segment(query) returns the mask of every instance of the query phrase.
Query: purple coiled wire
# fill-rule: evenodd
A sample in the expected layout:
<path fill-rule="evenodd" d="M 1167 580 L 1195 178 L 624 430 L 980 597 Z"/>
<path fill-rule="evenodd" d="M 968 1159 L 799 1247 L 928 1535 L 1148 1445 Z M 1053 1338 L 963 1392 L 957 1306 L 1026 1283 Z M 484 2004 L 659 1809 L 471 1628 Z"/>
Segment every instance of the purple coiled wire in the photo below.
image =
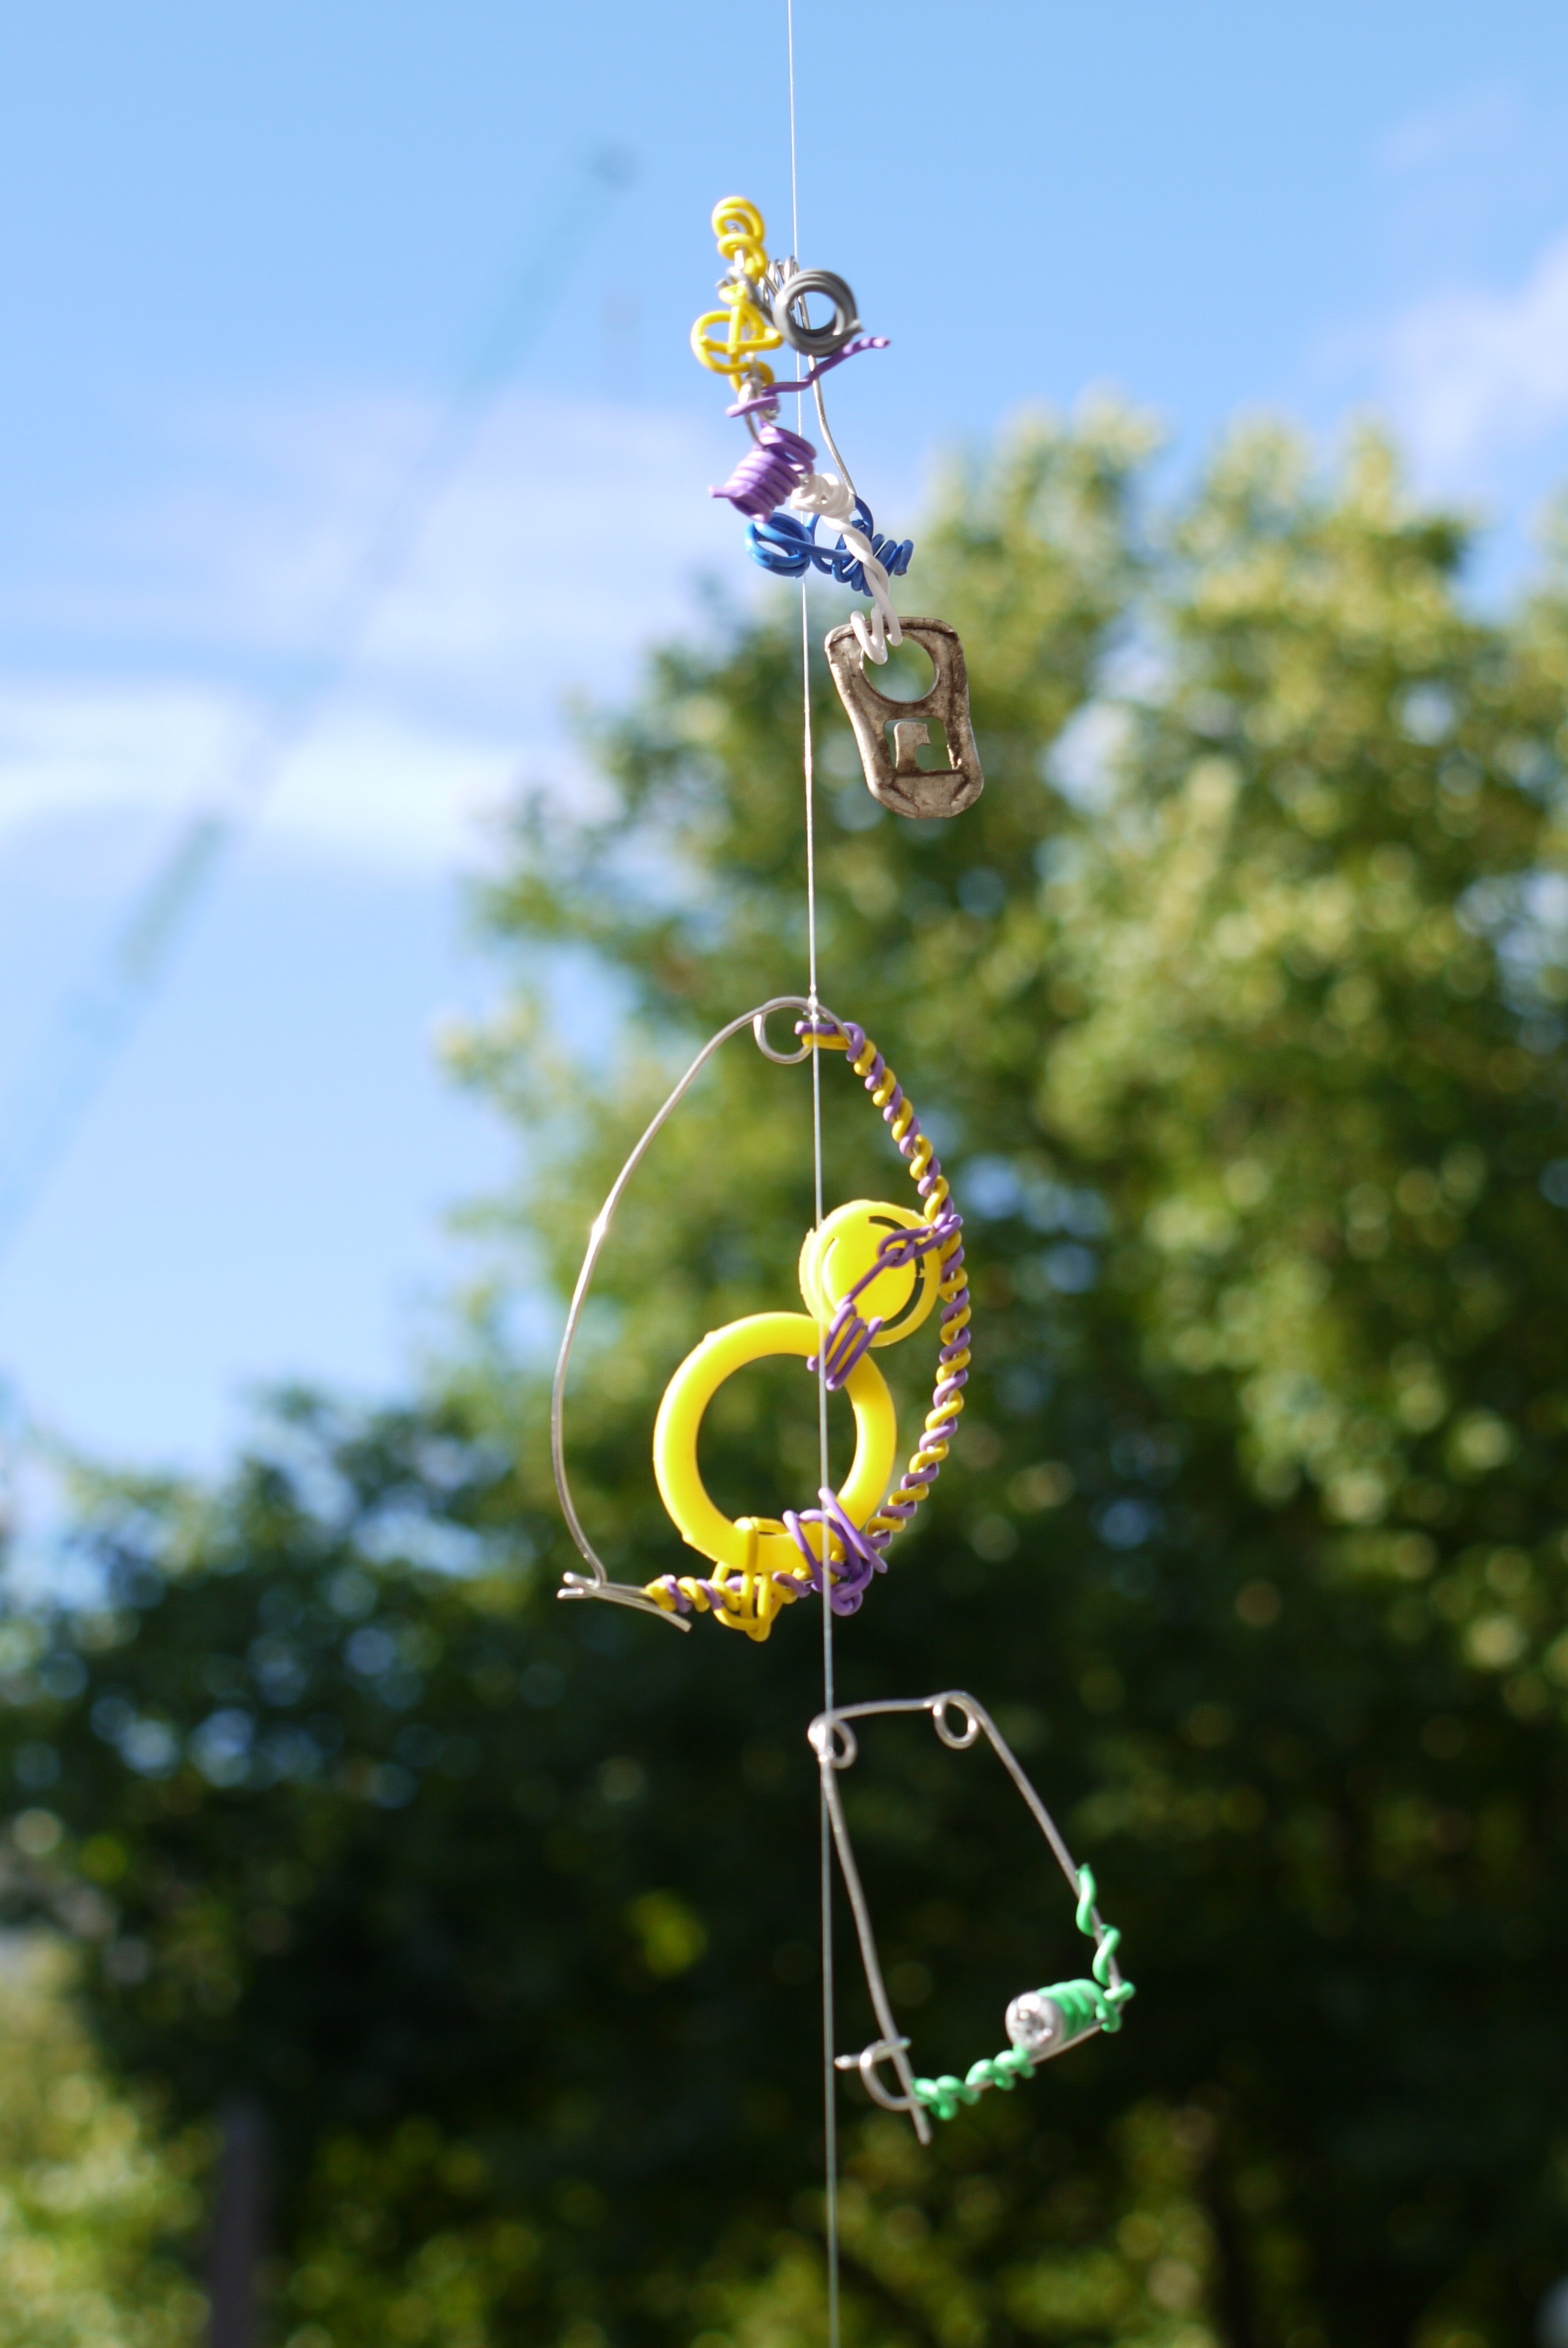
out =
<path fill-rule="evenodd" d="M 744 456 L 725 485 L 709 490 L 712 497 L 726 499 L 753 521 L 763 520 L 787 499 L 798 480 L 815 468 L 816 450 L 807 439 L 780 425 L 769 423 L 759 429 L 756 444 Z"/>
<path fill-rule="evenodd" d="M 884 1325 L 882 1316 L 875 1316 L 867 1323 L 855 1311 L 856 1300 L 883 1272 L 918 1262 L 935 1247 L 941 1245 L 961 1229 L 961 1219 L 951 1210 L 920 1229 L 890 1231 L 878 1246 L 876 1261 L 842 1298 L 827 1332 L 824 1351 L 826 1359 L 825 1384 L 829 1392 L 838 1391 Z M 816 1371 L 817 1356 L 807 1358 L 807 1371 Z"/>
<path fill-rule="evenodd" d="M 887 1569 L 876 1540 L 853 1524 L 832 1489 L 825 1487 L 819 1493 L 819 1509 L 799 1512 L 785 1509 L 782 1519 L 809 1569 L 809 1587 L 820 1593 L 824 1579 L 824 1561 L 815 1556 L 803 1527 L 813 1523 L 823 1527 L 825 1552 L 829 1547 L 829 1535 L 836 1537 L 844 1551 L 842 1560 L 833 1565 L 833 1577 L 828 1589 L 829 1603 L 835 1614 L 846 1615 L 857 1612 L 873 1575 Z M 792 1576 L 777 1576 L 780 1581 L 791 1581 Z"/>

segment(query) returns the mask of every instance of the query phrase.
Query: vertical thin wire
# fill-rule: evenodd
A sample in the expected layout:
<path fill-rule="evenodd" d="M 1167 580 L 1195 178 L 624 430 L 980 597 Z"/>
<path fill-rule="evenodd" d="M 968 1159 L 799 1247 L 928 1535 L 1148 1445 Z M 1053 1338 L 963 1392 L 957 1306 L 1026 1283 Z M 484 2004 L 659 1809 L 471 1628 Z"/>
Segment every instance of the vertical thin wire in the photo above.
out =
<path fill-rule="evenodd" d="M 820 1870 L 822 1958 L 823 2082 L 825 2137 L 825 2229 L 827 2278 L 828 2348 L 839 2348 L 838 2181 L 833 1918 L 833 1840 L 825 1781 L 820 1795 Z M 814 777 L 809 674 L 809 637 L 805 583 L 802 582 L 803 716 L 808 905 L 809 994 L 814 1020 L 818 1007 L 815 885 Z M 824 1554 L 822 1607 L 822 1677 L 824 1711 L 830 1714 L 835 1706 L 834 1620 L 828 1588 L 826 1521 L 820 1528 Z M 821 1102 L 821 1051 L 812 1055 L 812 1094 L 815 1227 L 820 1230 L 825 1217 Z M 825 1329 L 817 1344 L 819 1488 L 825 1493 L 830 1488 Z"/>
<path fill-rule="evenodd" d="M 820 1794 L 820 1888 L 822 1967 L 823 2090 L 825 2140 L 825 2241 L 826 2264 L 828 2348 L 840 2348 L 838 2169 L 836 2106 L 835 1982 L 833 1928 L 833 1843 L 825 1785 Z M 809 1000 L 815 1023 L 819 1006 L 815 886 L 814 757 L 809 657 L 810 641 L 806 581 L 801 581 L 804 780 Z M 798 171 L 793 0 L 786 0 L 793 254 L 799 255 Z M 824 1220 L 824 1174 L 821 1100 L 821 1051 L 815 1049 L 811 1056 L 815 1222 L 819 1231 Z M 831 1714 L 835 1701 L 833 1618 L 828 1582 L 826 1521 L 820 1527 L 823 1547 L 822 1635 L 823 1709 Z M 825 1493 L 830 1487 L 825 1344 L 820 1332 L 817 1354 L 819 1487 Z M 797 394 L 797 431 L 802 424 L 802 400 Z"/>
<path fill-rule="evenodd" d="M 792 256 L 798 258 L 800 249 L 798 218 L 798 187 L 793 0 L 786 0 L 786 36 L 787 39 L 792 207 Z M 797 395 L 797 419 L 799 412 L 799 398 Z"/>

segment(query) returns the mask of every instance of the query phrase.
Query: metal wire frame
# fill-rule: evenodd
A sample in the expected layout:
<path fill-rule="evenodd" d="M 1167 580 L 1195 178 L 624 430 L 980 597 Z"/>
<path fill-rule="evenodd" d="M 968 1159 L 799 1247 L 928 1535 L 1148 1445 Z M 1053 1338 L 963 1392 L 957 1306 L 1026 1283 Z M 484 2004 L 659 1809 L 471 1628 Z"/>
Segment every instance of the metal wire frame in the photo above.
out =
<path fill-rule="evenodd" d="M 691 1622 L 650 1600 L 639 1587 L 613 1582 L 588 1538 L 576 1509 L 566 1467 L 564 1441 L 564 1398 L 571 1352 L 597 1263 L 622 1195 L 651 1145 L 706 1064 L 724 1043 L 750 1024 L 759 1049 L 774 1065 L 794 1066 L 812 1055 L 813 1042 L 804 1039 L 795 1052 L 780 1052 L 767 1040 L 766 1021 L 775 1013 L 791 1009 L 816 1021 L 828 1021 L 843 1034 L 843 1024 L 828 1007 L 807 997 L 781 994 L 737 1016 L 715 1034 L 696 1056 L 650 1122 L 628 1157 L 590 1229 L 589 1243 L 569 1309 L 554 1375 L 550 1422 L 551 1457 L 556 1488 L 571 1538 L 590 1571 L 564 1570 L 558 1598 L 599 1599 L 637 1609 L 686 1632 Z"/>
<path fill-rule="evenodd" d="M 1068 1847 L 1045 1805 L 985 1707 L 968 1692 L 950 1688 L 929 1697 L 877 1701 L 826 1709 L 811 1723 L 807 1738 L 819 1761 L 823 1790 L 842 1874 L 855 1921 L 866 1981 L 881 2036 L 855 2055 L 835 2056 L 838 2069 L 858 2069 L 870 2096 L 886 2109 L 907 2113 L 922 2145 L 931 2142 L 930 2120 L 915 2090 L 915 2077 L 907 2059 L 908 2040 L 898 2033 L 885 1983 L 869 1910 L 844 1813 L 837 1776 L 858 1758 L 858 1743 L 848 1722 L 884 1715 L 929 1713 L 938 1739 L 952 1750 L 967 1750 L 982 1731 L 1027 1805 L 1077 1900 L 1084 1888 Z M 1096 2034 L 1099 2024 L 1073 2037 L 1051 2044 L 1033 2058 L 1038 2065 Z M 878 2064 L 891 2063 L 903 2093 L 891 2096 L 878 2076 Z M 1091 1911 L 1097 1953 L 1108 1931 L 1095 1907 Z M 1122 1977 L 1112 1951 L 1107 1969 L 1111 1987 L 1120 1988 Z M 962 1728 L 954 1729 L 946 1717 L 950 1706 L 962 1716 Z"/>

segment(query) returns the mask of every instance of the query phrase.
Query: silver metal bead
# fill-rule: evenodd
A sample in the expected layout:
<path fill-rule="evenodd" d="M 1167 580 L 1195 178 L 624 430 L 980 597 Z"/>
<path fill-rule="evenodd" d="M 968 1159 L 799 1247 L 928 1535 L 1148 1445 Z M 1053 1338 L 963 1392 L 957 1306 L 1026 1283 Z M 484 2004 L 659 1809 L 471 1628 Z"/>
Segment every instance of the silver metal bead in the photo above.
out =
<path fill-rule="evenodd" d="M 1035 2057 L 1042 2056 L 1061 2040 L 1065 2034 L 1064 2017 L 1056 2003 L 1039 1992 L 1027 1992 L 1015 1998 L 1007 2008 L 1005 2024 L 1011 2044 Z"/>

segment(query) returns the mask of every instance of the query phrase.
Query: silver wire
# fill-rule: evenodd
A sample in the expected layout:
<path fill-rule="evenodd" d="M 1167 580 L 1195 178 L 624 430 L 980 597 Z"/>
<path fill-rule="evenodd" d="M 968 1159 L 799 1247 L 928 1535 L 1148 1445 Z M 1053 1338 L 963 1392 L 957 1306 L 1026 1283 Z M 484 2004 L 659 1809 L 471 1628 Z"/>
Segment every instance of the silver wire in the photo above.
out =
<path fill-rule="evenodd" d="M 829 2348 L 837 2348 L 839 2329 L 836 2090 L 834 2054 L 836 2036 L 832 1910 L 834 1834 L 825 1801 L 820 1818 L 825 2195 L 825 2218 L 829 2296 Z M 806 589 L 804 578 L 801 586 L 804 731 L 803 736 L 807 870 L 809 988 L 814 1006 L 818 1001 L 815 906 L 814 759 L 809 672 L 809 627 Z M 825 1325 L 819 1317 L 817 1352 L 818 1418 L 820 1490 L 830 1489 Z M 821 1099 L 821 1051 L 813 1052 L 813 1131 L 815 1229 L 822 1230 L 825 1210 Z M 825 1563 L 822 1605 L 823 1690 L 825 1709 L 831 1710 L 835 1702 L 834 1621 Z"/>
<path fill-rule="evenodd" d="M 825 2160 L 825 2246 L 826 2264 L 828 2348 L 840 2348 L 840 2315 L 835 1996 L 832 1918 L 833 1836 L 828 1807 L 824 1794 L 820 1814 Z M 805 579 L 801 583 L 803 692 L 803 741 L 808 937 L 808 989 L 815 1014 L 818 1001 L 813 745 L 809 661 L 809 621 Z M 785 0 L 788 76 L 793 251 L 800 252 L 794 0 Z M 825 1215 L 821 1112 L 821 1052 L 813 1053 L 813 1134 L 815 1226 L 820 1231 Z M 833 1615 L 825 1549 L 822 1602 L 824 1710 L 831 1710 L 834 1703 Z M 818 1341 L 819 1465 L 822 1489 L 829 1488 L 825 1343 Z M 802 400 L 796 395 L 797 432 L 803 421 Z"/>
<path fill-rule="evenodd" d="M 820 428 L 830 450 L 839 468 L 839 474 L 852 498 L 858 496 L 845 461 L 838 448 L 828 424 L 820 380 L 812 386 Z"/>
<path fill-rule="evenodd" d="M 885 1983 L 867 1902 L 845 1822 L 837 1783 L 837 1770 L 852 1765 L 857 1752 L 853 1736 L 846 1732 L 847 1750 L 840 1751 L 834 1739 L 843 1715 L 829 1709 L 814 1721 L 807 1735 L 818 1756 L 823 1808 L 827 1817 L 856 1925 L 865 1974 L 881 2037 L 859 2065 L 874 2097 L 886 2108 L 907 2111 L 922 2145 L 931 2142 L 930 2121 L 915 2094 L 914 2075 L 907 2059 L 907 2041 L 899 2036 Z M 903 2099 L 895 2103 L 873 2082 L 876 2058 L 891 2060 L 903 2090 Z"/>

